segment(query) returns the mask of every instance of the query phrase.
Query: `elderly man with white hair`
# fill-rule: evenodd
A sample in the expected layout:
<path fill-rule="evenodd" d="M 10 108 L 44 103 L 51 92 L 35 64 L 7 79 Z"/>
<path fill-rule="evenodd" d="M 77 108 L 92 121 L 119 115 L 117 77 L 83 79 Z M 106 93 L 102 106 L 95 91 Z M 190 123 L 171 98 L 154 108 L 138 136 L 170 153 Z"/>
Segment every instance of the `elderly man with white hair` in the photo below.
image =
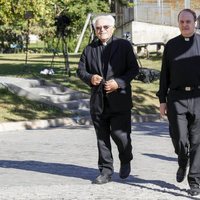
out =
<path fill-rule="evenodd" d="M 123 179 L 127 178 L 131 171 L 131 165 L 130 163 L 133 157 L 132 153 L 131 136 L 130 138 L 131 130 L 131 119 L 132 97 L 131 85 L 130 83 L 134 77 L 138 74 L 139 67 L 130 42 L 126 40 L 117 38 L 113 36 L 115 28 L 115 20 L 112 15 L 101 15 L 95 17 L 93 20 L 93 26 L 98 40 L 93 41 L 92 43 L 86 46 L 81 56 L 77 71 L 77 74 L 81 80 L 91 87 L 90 112 L 96 133 L 98 150 L 98 167 L 101 174 L 92 182 L 96 184 L 101 184 L 108 183 L 111 179 L 114 170 L 113 163 L 113 158 L 111 148 L 111 143 L 110 139 L 111 137 L 117 146 L 119 153 L 120 164 L 119 176 Z"/>

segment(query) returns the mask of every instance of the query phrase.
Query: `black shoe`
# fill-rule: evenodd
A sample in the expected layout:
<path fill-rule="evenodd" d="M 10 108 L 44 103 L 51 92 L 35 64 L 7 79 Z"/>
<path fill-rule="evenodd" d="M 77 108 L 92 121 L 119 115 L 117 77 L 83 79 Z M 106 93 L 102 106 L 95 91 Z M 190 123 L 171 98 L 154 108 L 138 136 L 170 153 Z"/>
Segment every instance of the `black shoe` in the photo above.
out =
<path fill-rule="evenodd" d="M 120 169 L 119 174 L 120 178 L 124 179 L 128 177 L 131 171 L 131 167 L 130 162 L 129 163 L 123 164 L 122 163 Z"/>
<path fill-rule="evenodd" d="M 176 174 L 176 179 L 178 183 L 179 181 L 179 183 L 183 181 L 186 175 L 187 168 L 185 168 L 179 167 Z"/>
<path fill-rule="evenodd" d="M 100 175 L 91 183 L 96 184 L 103 184 L 107 183 L 111 181 L 111 176 L 107 175 Z"/>
<path fill-rule="evenodd" d="M 197 185 L 192 185 L 190 188 L 189 192 L 188 193 L 192 196 L 196 196 L 200 194 L 200 187 Z"/>

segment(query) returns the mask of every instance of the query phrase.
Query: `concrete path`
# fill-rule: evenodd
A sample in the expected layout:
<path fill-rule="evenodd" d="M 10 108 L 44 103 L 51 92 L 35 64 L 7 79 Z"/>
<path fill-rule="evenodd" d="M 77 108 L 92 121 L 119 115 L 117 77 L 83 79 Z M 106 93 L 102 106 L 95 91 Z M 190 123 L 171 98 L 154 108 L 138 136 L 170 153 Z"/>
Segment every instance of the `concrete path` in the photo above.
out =
<path fill-rule="evenodd" d="M 21 96 L 51 104 L 58 106 L 62 109 L 70 109 L 74 114 L 73 118 L 50 120 L 40 120 L 27 122 L 7 123 L 0 123 L 0 200 L 122 200 L 177 200 L 200 199 L 200 197 L 190 197 L 187 193 L 188 185 L 186 180 L 182 183 L 176 183 L 175 178 L 177 167 L 177 162 L 168 133 L 168 124 L 159 120 L 159 117 L 154 115 L 142 116 L 133 116 L 132 137 L 134 158 L 132 164 L 132 171 L 130 177 L 125 180 L 121 180 L 118 175 L 119 167 L 118 153 L 115 145 L 112 141 L 115 172 L 110 183 L 103 185 L 92 185 L 91 182 L 98 174 L 97 163 L 97 151 L 95 134 L 89 119 L 87 119 L 89 111 L 88 102 L 88 95 L 83 94 L 69 89 L 35 80 L 14 78 L 10 77 L 0 77 L 0 84 Z M 51 127 L 61 126 L 56 128 Z"/>
<path fill-rule="evenodd" d="M 103 185 L 94 185 L 90 182 L 98 175 L 97 164 L 97 151 L 95 134 L 92 126 L 67 126 L 58 128 L 2 132 L 0 134 L 0 200 L 123 200 L 177 200 L 200 199 L 200 198 L 188 196 L 187 191 L 188 187 L 186 179 L 182 184 L 175 181 L 175 175 L 177 168 L 177 162 L 168 133 L 168 126 L 166 122 L 153 122 L 151 123 L 133 123 L 132 128 L 133 151 L 134 157 L 132 164 L 132 171 L 130 177 L 125 180 L 121 180 L 118 175 L 119 165 L 118 154 L 115 144 L 112 143 L 113 151 L 115 173 L 110 183 Z"/>

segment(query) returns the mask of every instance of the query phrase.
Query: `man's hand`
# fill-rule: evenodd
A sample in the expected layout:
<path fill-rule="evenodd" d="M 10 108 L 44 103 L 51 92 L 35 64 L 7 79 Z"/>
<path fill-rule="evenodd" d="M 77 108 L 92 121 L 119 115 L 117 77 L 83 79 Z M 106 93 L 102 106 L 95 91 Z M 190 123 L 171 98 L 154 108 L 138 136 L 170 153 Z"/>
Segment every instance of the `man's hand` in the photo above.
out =
<path fill-rule="evenodd" d="M 96 86 L 100 84 L 103 78 L 100 76 L 96 74 L 92 76 L 91 81 L 92 85 L 95 85 Z"/>
<path fill-rule="evenodd" d="M 161 117 L 164 117 L 167 113 L 167 107 L 166 103 L 161 103 L 160 106 L 160 113 Z"/>
<path fill-rule="evenodd" d="M 104 91 L 105 89 L 106 93 L 110 93 L 118 89 L 119 87 L 117 83 L 114 79 L 112 79 L 108 81 L 107 80 L 104 86 Z"/>

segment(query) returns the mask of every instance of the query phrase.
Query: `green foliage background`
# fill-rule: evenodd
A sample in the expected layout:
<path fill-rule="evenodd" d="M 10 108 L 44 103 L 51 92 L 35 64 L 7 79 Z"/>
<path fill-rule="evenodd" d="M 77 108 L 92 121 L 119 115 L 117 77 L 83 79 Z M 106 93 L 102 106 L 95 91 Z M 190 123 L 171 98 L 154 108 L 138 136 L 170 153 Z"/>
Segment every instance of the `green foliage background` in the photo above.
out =
<path fill-rule="evenodd" d="M 55 30 L 56 28 L 54 24 L 55 22 L 55 17 L 61 14 L 65 14 L 70 18 L 71 22 L 66 31 L 67 35 L 68 48 L 69 52 L 73 52 L 77 43 L 78 38 L 81 33 L 83 27 L 88 14 L 89 13 L 97 14 L 100 13 L 110 13 L 110 6 L 107 0 L 26 0 L 28 1 L 20 0 L 0 0 L 0 44 L 5 41 L 5 30 L 9 29 L 13 32 L 19 34 L 24 32 L 27 28 L 27 21 L 24 17 L 26 11 L 32 11 L 34 17 L 30 21 L 30 33 L 39 35 L 41 39 L 45 42 L 48 47 L 54 46 L 56 42 Z M 87 32 L 85 37 L 84 43 L 88 42 L 89 32 Z"/>

